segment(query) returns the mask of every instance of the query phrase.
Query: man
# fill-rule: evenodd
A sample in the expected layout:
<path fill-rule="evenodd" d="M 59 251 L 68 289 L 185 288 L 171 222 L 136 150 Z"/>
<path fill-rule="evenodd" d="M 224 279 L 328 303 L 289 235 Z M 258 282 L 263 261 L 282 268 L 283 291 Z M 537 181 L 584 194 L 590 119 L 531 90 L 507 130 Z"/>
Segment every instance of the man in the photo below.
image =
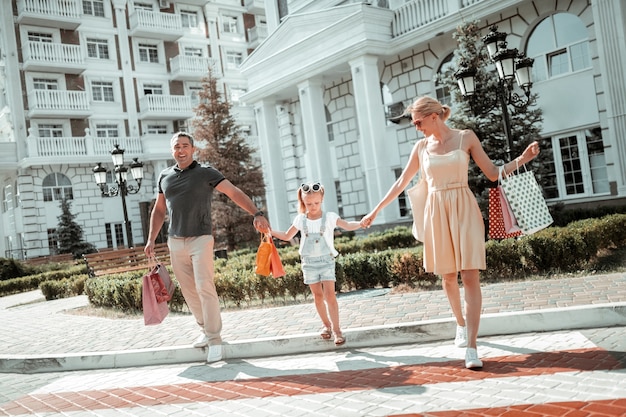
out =
<path fill-rule="evenodd" d="M 173 272 L 180 285 L 184 297 L 195 319 L 202 329 L 202 335 L 194 342 L 193 347 L 208 347 L 207 363 L 222 360 L 222 348 L 221 331 L 222 325 L 219 301 L 214 282 L 214 240 L 212 235 L 211 212 L 212 193 L 214 189 L 226 195 L 241 208 L 253 216 L 253 225 L 258 231 L 269 232 L 269 224 L 262 211 L 259 211 L 251 199 L 213 167 L 203 167 L 194 160 L 195 147 L 193 137 L 186 132 L 177 132 L 171 139 L 172 154 L 177 163 L 161 172 L 158 181 L 158 195 L 151 215 L 148 240 L 144 250 L 148 257 L 154 256 L 155 241 L 168 212 L 170 217 L 168 244 Z"/>

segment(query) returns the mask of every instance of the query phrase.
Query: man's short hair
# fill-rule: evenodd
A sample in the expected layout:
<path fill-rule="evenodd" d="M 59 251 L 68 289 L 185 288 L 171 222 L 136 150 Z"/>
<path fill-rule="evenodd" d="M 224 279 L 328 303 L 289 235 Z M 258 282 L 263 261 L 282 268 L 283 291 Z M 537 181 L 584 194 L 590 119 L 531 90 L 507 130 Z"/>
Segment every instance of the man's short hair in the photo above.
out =
<path fill-rule="evenodd" d="M 183 131 L 178 131 L 180 132 L 175 133 L 171 139 L 170 144 L 171 147 L 173 147 L 174 143 L 175 140 L 182 136 L 183 137 L 187 137 L 189 140 L 192 147 L 194 146 L 194 139 L 192 135 L 188 133 Z"/>

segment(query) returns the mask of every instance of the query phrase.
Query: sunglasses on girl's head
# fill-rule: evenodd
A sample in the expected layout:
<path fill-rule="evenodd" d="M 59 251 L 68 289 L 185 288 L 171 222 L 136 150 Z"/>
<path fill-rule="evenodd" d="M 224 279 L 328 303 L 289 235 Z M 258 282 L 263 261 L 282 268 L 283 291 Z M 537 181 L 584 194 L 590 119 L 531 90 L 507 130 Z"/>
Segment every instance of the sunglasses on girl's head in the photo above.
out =
<path fill-rule="evenodd" d="M 316 192 L 320 192 L 323 188 L 323 187 L 320 183 L 306 184 L 302 183 L 300 189 L 305 193 Z"/>

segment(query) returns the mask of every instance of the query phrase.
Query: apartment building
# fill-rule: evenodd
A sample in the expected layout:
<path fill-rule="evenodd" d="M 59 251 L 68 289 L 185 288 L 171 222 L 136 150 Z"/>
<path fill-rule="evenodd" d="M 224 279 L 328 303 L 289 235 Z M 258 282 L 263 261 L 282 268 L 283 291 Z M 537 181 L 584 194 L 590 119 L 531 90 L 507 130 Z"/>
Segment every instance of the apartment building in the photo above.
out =
<path fill-rule="evenodd" d="M 492 24 L 507 35 L 508 48 L 516 48 L 534 59 L 532 92 L 540 94 L 538 104 L 544 115 L 540 143 L 544 149 L 552 148 L 554 160 L 550 166 L 552 185 L 544 190 L 548 203 L 562 202 L 570 207 L 626 203 L 626 58 L 626 2 L 611 0 L 396 0 L 348 1 L 284 0 L 265 3 L 269 36 L 244 62 L 240 71 L 247 77 L 249 89 L 242 99 L 254 106 L 267 189 L 267 203 L 272 225 L 279 229 L 287 228 L 296 211 L 295 192 L 302 181 L 322 181 L 326 187 L 325 206 L 349 219 L 359 219 L 380 200 L 401 171 L 418 136 L 411 124 L 390 124 L 387 118 L 392 109 L 402 109 L 420 95 L 430 95 L 454 106 L 448 89 L 437 84 L 437 74 L 453 64 L 452 55 L 457 46 L 452 34 L 460 23 L 479 20 L 485 36 Z M 390 225 L 410 222 L 410 213 L 403 195 L 379 214 L 375 224 Z"/>
<path fill-rule="evenodd" d="M 238 67 L 266 35 L 263 1 L 255 0 L 11 0 L 0 3 L 0 179 L 2 195 L 0 256 L 22 258 L 53 254 L 56 248 L 55 234 L 62 198 L 70 198 L 72 211 L 85 234 L 85 239 L 100 248 L 114 248 L 145 243 L 151 201 L 155 198 L 155 182 L 159 172 L 173 162 L 169 149 L 169 140 L 174 132 L 188 128 L 202 80 L 210 67 L 218 78 L 223 94 L 233 105 L 233 112 L 242 130 L 252 143 L 257 143 L 253 108 L 240 101 L 248 86 Z M 117 187 L 111 151 L 117 146 L 124 151 L 124 170 L 127 175 L 128 192 L 109 198 L 103 194 L 114 194 Z M 98 165 L 106 169 L 107 183 L 102 189 L 96 185 L 93 169 Z M 135 162 L 143 163 L 143 177 L 140 188 L 130 173 Z"/>

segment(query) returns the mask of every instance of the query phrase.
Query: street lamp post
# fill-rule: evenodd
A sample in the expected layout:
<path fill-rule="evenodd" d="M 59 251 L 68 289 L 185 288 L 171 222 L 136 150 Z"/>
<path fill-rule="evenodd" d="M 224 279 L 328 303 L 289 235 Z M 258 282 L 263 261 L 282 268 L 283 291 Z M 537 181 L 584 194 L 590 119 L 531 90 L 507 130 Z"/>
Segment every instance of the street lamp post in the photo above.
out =
<path fill-rule="evenodd" d="M 117 143 L 111 153 L 114 167 L 116 186 L 109 187 L 107 184 L 107 174 L 108 170 L 99 163 L 93 169 L 96 184 L 100 187 L 102 197 L 109 197 L 120 196 L 122 201 L 124 221 L 127 237 L 128 248 L 134 247 L 132 233 L 132 229 L 128 217 L 126 201 L 126 196 L 130 194 L 135 194 L 139 192 L 143 176 L 143 163 L 139 162 L 137 158 L 133 158 L 133 162 L 130 165 L 131 174 L 138 185 L 128 184 L 127 177 L 128 169 L 124 164 L 124 149 L 120 149 Z"/>
<path fill-rule="evenodd" d="M 481 97 L 480 107 L 483 113 L 489 112 L 499 103 L 502 109 L 503 123 L 507 141 L 506 153 L 510 162 L 513 142 L 508 104 L 520 109 L 528 107 L 532 83 L 531 73 L 534 60 L 525 56 L 516 49 L 508 49 L 506 40 L 507 34 L 497 31 L 497 26 L 492 26 L 489 33 L 481 39 L 487 48 L 491 60 L 495 65 L 498 73 L 497 98 L 490 103 L 485 104 L 486 97 Z M 462 95 L 470 100 L 470 104 L 475 114 L 478 113 L 475 94 L 477 85 L 475 77 L 478 69 L 463 64 L 455 74 Z M 525 98 L 512 91 L 514 78 L 520 88 L 524 91 Z"/>

